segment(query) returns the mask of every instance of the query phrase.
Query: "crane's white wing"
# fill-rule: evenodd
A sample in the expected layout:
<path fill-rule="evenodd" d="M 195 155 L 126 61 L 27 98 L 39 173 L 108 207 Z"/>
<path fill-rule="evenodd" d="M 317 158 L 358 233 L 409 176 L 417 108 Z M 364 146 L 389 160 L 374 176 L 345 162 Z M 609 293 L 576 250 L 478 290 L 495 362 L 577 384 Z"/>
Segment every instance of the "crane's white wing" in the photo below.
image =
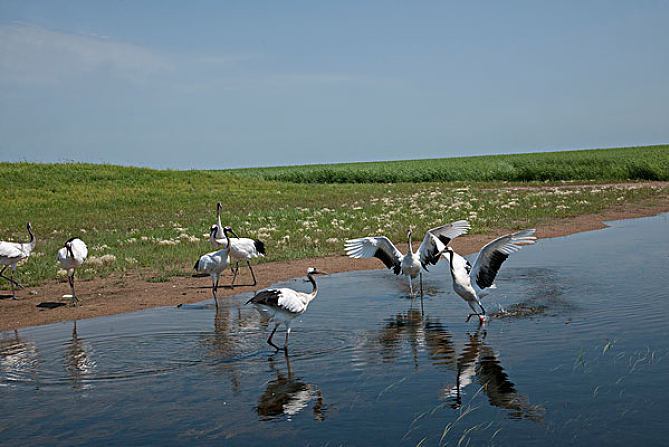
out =
<path fill-rule="evenodd" d="M 306 303 L 305 294 L 298 292 L 288 288 L 279 289 L 280 293 L 278 301 L 278 306 L 282 309 L 294 313 L 300 313 L 306 311 Z"/>
<path fill-rule="evenodd" d="M 68 241 L 71 242 L 72 251 L 75 257 L 82 261 L 86 259 L 88 253 L 87 246 L 84 241 L 79 238 L 73 238 Z"/>
<path fill-rule="evenodd" d="M 249 259 L 264 255 L 265 252 L 264 243 L 261 241 L 248 238 L 230 238 L 230 253 L 232 258 L 239 259 Z"/>
<path fill-rule="evenodd" d="M 497 238 L 486 245 L 480 251 L 470 274 L 472 281 L 476 283 L 480 289 L 484 289 L 493 285 L 497 274 L 501 266 L 510 254 L 517 252 L 522 246 L 536 243 L 535 229 L 527 229 Z"/>
<path fill-rule="evenodd" d="M 5 258 L 19 258 L 24 256 L 24 255 L 20 248 L 16 244 L 8 242 L 0 241 L 0 257 Z"/>
<path fill-rule="evenodd" d="M 56 258 L 59 263 L 63 264 L 63 263 L 67 262 L 68 254 L 67 249 L 66 247 L 62 247 L 58 250 Z"/>
<path fill-rule="evenodd" d="M 265 306 L 283 310 L 293 313 L 299 313 L 304 311 L 306 306 L 305 301 L 300 293 L 288 288 L 282 288 L 278 289 L 268 289 L 258 292 L 254 297 L 249 300 L 246 304 L 264 305 Z"/>
<path fill-rule="evenodd" d="M 459 236 L 467 233 L 471 227 L 469 223 L 465 220 L 459 220 L 452 223 L 431 229 L 427 231 L 421 244 L 418 250 L 422 266 L 427 270 L 427 265 L 435 265 L 438 261 L 442 250 L 449 244 L 451 240 Z"/>
<path fill-rule="evenodd" d="M 369 237 L 347 240 L 345 243 L 345 251 L 348 256 L 354 258 L 368 258 L 375 257 L 381 260 L 387 268 L 392 269 L 396 275 L 400 273 L 401 268 L 400 266 L 403 255 L 385 235 L 379 237 Z"/>

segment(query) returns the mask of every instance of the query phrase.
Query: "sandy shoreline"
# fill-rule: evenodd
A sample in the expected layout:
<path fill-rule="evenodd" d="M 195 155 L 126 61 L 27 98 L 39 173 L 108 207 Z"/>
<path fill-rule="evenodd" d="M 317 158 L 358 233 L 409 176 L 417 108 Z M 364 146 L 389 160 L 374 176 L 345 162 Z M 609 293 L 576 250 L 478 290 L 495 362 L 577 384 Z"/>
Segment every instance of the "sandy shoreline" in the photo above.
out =
<path fill-rule="evenodd" d="M 38 287 L 29 287 L 17 293 L 18 300 L 0 299 L 0 331 L 71 320 L 75 320 L 135 311 L 155 307 L 200 302 L 211 297 L 210 278 L 177 277 L 163 283 L 150 283 L 138 272 L 76 283 L 81 306 L 75 307 L 61 307 L 53 309 L 39 309 L 35 306 L 40 302 L 60 301 L 63 294 L 70 293 L 67 283 L 53 281 Z M 219 298 L 258 290 L 277 282 L 303 276 L 308 266 L 315 266 L 331 273 L 382 268 L 382 263 L 376 259 L 353 260 L 343 256 L 331 256 L 320 258 L 310 258 L 284 262 L 271 262 L 254 267 L 259 279 L 257 286 L 219 289 Z M 613 208 L 600 213 L 569 218 L 548 220 L 537 227 L 537 235 L 541 238 L 558 237 L 580 232 L 605 228 L 604 221 L 643 217 L 669 211 L 669 198 L 646 206 L 636 205 L 632 208 Z M 501 229 L 491 234 L 466 236 L 456 239 L 453 244 L 455 250 L 466 255 L 477 250 L 493 237 L 509 232 Z M 221 279 L 222 284 L 229 282 L 231 277 L 226 276 Z M 245 269 L 242 280 L 251 281 Z"/>

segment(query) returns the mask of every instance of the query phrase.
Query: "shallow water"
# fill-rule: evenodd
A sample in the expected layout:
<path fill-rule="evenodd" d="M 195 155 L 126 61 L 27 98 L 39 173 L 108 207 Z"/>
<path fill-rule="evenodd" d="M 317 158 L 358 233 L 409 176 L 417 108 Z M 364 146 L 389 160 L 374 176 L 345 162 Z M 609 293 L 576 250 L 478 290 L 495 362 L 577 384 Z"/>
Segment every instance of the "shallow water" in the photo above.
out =
<path fill-rule="evenodd" d="M 664 420 L 669 407 L 665 391 L 669 386 L 669 341 L 666 320 L 669 307 L 669 215 L 616 222 L 609 229 L 542 241 L 509 258 L 497 280 L 498 289 L 483 301 L 495 318 L 483 327 L 465 321 L 469 308 L 454 294 L 444 263 L 424 276 L 425 302 L 409 300 L 407 283 L 384 271 L 356 272 L 319 277 L 319 295 L 291 332 L 289 357 L 273 353 L 265 343 L 268 331 L 253 308 L 243 305 L 249 294 L 223 300 L 218 313 L 211 303 L 154 310 L 0 333 L 0 437 L 3 445 L 151 444 L 300 445 L 417 445 L 532 445 L 547 443 L 555 445 L 666 445 L 669 431 Z M 284 283 L 290 287 L 310 289 L 301 279 Z M 274 340 L 283 342 L 282 332 Z"/>

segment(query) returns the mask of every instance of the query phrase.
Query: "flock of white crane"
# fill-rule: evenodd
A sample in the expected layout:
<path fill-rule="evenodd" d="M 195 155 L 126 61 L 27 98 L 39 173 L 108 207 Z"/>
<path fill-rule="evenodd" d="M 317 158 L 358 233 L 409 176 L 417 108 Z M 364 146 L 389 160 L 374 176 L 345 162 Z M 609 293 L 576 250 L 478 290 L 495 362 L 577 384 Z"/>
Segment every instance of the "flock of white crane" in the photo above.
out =
<path fill-rule="evenodd" d="M 449 246 L 452 239 L 467 233 L 471 227 L 465 219 L 427 230 L 417 251 L 413 252 L 411 228 L 407 231 L 408 251 L 404 254 L 385 236 L 368 237 L 346 240 L 345 245 L 346 254 L 352 258 L 379 258 L 394 274 L 407 276 L 409 280 L 410 295 L 414 297 L 413 280 L 419 278 L 421 299 L 423 294 L 422 271 L 444 259 L 448 262 L 454 291 L 467 302 L 473 312 L 466 320 L 476 315 L 482 324 L 489 319 L 480 300 L 491 290 L 495 288 L 494 281 L 501 266 L 510 254 L 518 251 L 522 246 L 534 244 L 536 240 L 534 229 L 523 230 L 494 239 L 480 250 L 473 265 Z M 213 299 L 218 306 L 217 292 L 220 277 L 227 267 L 232 270 L 233 278 L 230 286 L 234 288 L 241 262 L 246 262 L 253 279 L 252 287 L 258 282 L 250 262 L 253 258 L 265 255 L 265 245 L 261 240 L 239 237 L 230 226 L 223 226 L 221 222 L 221 202 L 217 206 L 217 222 L 210 227 L 210 243 L 218 250 L 202 255 L 196 262 L 194 268 L 198 273 L 211 276 Z M 270 288 L 258 292 L 246 304 L 252 303 L 259 313 L 275 324 L 267 342 L 277 350 L 281 349 L 271 341 L 281 323 L 286 329 L 284 348 L 286 352 L 292 320 L 306 311 L 310 302 L 317 297 L 318 288 L 314 275 L 327 274 L 311 266 L 307 271 L 307 277 L 313 287 L 311 293 L 299 292 L 289 288 Z M 29 222 L 27 228 L 30 238 L 29 242 L 21 243 L 0 241 L 0 276 L 12 285 L 12 297 L 16 299 L 16 287 L 22 287 L 14 278 L 14 273 L 19 262 L 28 258 L 35 247 L 36 240 Z M 57 262 L 66 270 L 73 304 L 78 304 L 74 282 L 75 270 L 85 262 L 88 252 L 86 244 L 79 238 L 68 239 L 57 254 Z M 12 276 L 8 277 L 3 274 L 9 266 L 12 270 Z"/>

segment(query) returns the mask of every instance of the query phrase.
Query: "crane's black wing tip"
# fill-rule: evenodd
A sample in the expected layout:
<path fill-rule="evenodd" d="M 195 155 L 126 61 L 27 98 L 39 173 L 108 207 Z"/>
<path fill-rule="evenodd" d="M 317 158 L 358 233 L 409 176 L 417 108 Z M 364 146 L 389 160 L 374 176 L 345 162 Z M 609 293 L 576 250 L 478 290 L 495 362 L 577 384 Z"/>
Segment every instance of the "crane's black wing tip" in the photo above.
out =
<path fill-rule="evenodd" d="M 254 245 L 257 251 L 262 254 L 265 255 L 266 253 L 265 243 L 262 241 L 258 239 L 255 239 L 254 241 Z"/>
<path fill-rule="evenodd" d="M 278 301 L 281 294 L 279 290 L 273 289 L 267 289 L 259 292 L 253 297 L 244 304 L 260 304 L 272 306 L 278 306 Z"/>

